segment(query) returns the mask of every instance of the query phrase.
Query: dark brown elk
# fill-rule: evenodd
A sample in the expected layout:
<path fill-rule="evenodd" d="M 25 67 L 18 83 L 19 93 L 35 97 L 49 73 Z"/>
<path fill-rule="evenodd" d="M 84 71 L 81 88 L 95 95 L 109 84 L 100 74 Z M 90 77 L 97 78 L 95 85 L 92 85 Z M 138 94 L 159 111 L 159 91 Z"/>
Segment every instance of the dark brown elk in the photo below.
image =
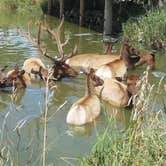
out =
<path fill-rule="evenodd" d="M 103 84 L 103 80 L 102 80 L 98 77 L 95 75 L 95 71 L 92 69 L 89 70 L 91 71 L 87 74 L 86 91 L 85 96 L 80 99 L 73 104 L 69 111 L 67 115 L 66 121 L 68 124 L 79 125 L 84 125 L 84 124 L 92 122 L 95 118 L 99 116 L 100 112 L 100 101 L 96 94 L 95 93 L 95 87 L 100 86 Z"/>
<path fill-rule="evenodd" d="M 66 59 L 70 58 L 72 56 L 76 53 L 77 48 L 75 47 L 72 52 L 67 55 L 65 55 L 63 51 L 63 47 L 68 43 L 68 39 L 63 43 L 62 44 L 60 36 L 61 32 L 61 28 L 63 24 L 64 20 L 64 18 L 62 18 L 62 20 L 58 27 L 57 27 L 56 31 L 52 31 L 48 25 L 45 26 L 40 23 L 38 25 L 38 32 L 37 39 L 33 38 L 29 30 L 29 25 L 28 28 L 28 32 L 23 32 L 23 31 L 20 27 L 19 31 L 21 34 L 34 44 L 43 55 L 48 58 L 53 62 L 52 71 L 52 76 L 57 80 L 59 80 L 64 77 L 74 77 L 78 75 L 78 73 L 72 68 L 67 64 L 65 63 Z M 52 57 L 48 54 L 47 49 L 44 49 L 41 44 L 40 38 L 41 32 L 41 30 L 44 30 L 48 32 L 53 38 L 56 42 L 59 54 L 59 55 L 54 58 Z M 25 61 L 24 66 L 23 64 L 23 69 L 27 72 L 31 74 L 37 74 L 42 75 L 41 78 L 47 77 L 47 70 L 45 67 L 43 63 L 40 59 L 32 59 Z M 46 73 L 45 74 L 44 76 L 43 73 L 39 71 L 42 70 Z M 35 64 L 35 66 L 32 65 Z"/>
<path fill-rule="evenodd" d="M 9 87 L 14 86 L 16 88 L 26 88 L 28 84 L 29 85 L 31 84 L 31 80 L 28 74 L 23 70 L 19 70 L 18 66 L 16 64 L 15 69 L 12 70 L 7 73 L 6 82 L 7 86 Z"/>

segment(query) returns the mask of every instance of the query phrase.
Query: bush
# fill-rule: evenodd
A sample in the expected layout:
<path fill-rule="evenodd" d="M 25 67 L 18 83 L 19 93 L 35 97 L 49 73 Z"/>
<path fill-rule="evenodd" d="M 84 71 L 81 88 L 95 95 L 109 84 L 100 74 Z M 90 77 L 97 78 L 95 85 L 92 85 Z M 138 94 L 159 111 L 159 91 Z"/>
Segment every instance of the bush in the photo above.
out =
<path fill-rule="evenodd" d="M 22 14 L 33 13 L 33 15 L 35 11 L 35 15 L 37 13 L 41 13 L 41 9 L 40 4 L 43 3 L 44 0 L 1 0 L 0 3 L 0 9 L 6 10 L 15 11 Z"/>
<path fill-rule="evenodd" d="M 146 15 L 139 18 L 135 21 L 129 20 L 127 23 L 123 24 L 123 27 L 124 37 L 128 38 L 130 40 L 138 41 L 144 44 L 150 48 L 150 47 L 154 49 L 166 49 L 166 13 L 164 9 L 159 9 L 161 10 L 149 11 L 148 11 Z"/>

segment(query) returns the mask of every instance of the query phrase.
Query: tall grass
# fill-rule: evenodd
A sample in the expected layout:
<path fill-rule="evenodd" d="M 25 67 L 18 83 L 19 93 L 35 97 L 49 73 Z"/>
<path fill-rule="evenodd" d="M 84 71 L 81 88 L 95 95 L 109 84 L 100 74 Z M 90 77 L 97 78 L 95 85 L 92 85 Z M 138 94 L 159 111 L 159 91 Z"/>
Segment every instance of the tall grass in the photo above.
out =
<path fill-rule="evenodd" d="M 137 21 L 135 21 L 129 20 L 127 23 L 123 24 L 123 28 L 124 36 L 128 38 L 130 39 L 128 40 L 132 40 L 136 41 L 141 42 L 150 48 L 150 47 L 156 49 L 165 49 L 166 51 L 166 11 L 163 9 L 152 11 L 148 11 L 147 14 L 137 19 Z"/>
<path fill-rule="evenodd" d="M 94 146 L 90 155 L 81 159 L 80 164 L 82 166 L 98 166 L 103 165 L 101 166 L 120 165 L 166 165 L 166 138 L 165 140 L 166 132 L 166 122 L 165 118 L 166 118 L 164 111 L 153 112 L 151 109 L 151 105 L 152 93 L 154 86 L 151 86 L 148 82 L 148 72 L 146 72 L 143 78 L 138 85 L 140 89 L 137 95 L 133 98 L 134 106 L 132 112 L 131 121 L 129 126 L 127 130 L 123 131 L 119 134 L 111 133 L 106 130 L 104 134 L 99 137 L 97 142 Z"/>

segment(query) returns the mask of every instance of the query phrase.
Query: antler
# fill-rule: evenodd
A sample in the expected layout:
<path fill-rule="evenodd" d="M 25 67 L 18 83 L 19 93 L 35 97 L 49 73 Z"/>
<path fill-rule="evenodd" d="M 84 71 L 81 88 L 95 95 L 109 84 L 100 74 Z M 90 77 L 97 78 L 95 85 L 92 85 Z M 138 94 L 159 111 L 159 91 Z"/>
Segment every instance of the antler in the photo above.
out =
<path fill-rule="evenodd" d="M 46 31 L 51 35 L 52 35 L 55 40 L 56 41 L 59 54 L 59 60 L 63 60 L 64 58 L 64 56 L 63 47 L 68 43 L 69 39 L 68 37 L 62 44 L 61 39 L 61 29 L 64 22 L 64 16 L 63 16 L 59 25 L 56 30 L 56 31 L 51 30 L 50 27 L 46 21 L 46 25 L 44 25 L 46 26 L 42 25 L 42 29 Z"/>
<path fill-rule="evenodd" d="M 56 59 L 48 55 L 47 50 L 48 49 L 43 48 L 41 45 L 40 39 L 41 31 L 41 24 L 42 26 L 41 22 L 38 22 L 38 28 L 37 39 L 32 36 L 30 32 L 30 21 L 28 24 L 28 29 L 27 27 L 28 31 L 29 32 L 23 32 L 23 30 L 20 26 L 18 30 L 20 34 L 29 40 L 33 45 L 37 47 L 40 52 L 45 56 L 52 60 L 52 61 L 56 61 L 54 60 Z"/>
<path fill-rule="evenodd" d="M 37 47 L 38 49 L 42 54 L 50 59 L 55 62 L 56 61 L 64 61 L 69 58 L 75 55 L 77 50 L 77 46 L 76 45 L 72 52 L 72 53 L 69 54 L 65 56 L 64 53 L 63 48 L 68 42 L 69 40 L 69 36 L 62 44 L 61 39 L 61 29 L 64 22 L 64 17 L 62 17 L 62 19 L 59 25 L 56 30 L 56 31 L 51 30 L 51 29 L 47 21 L 46 22 L 44 26 L 40 21 L 38 24 L 38 28 L 37 39 L 36 39 L 33 37 L 32 36 L 29 29 L 30 29 L 30 22 L 28 25 L 28 32 L 23 32 L 22 28 L 20 26 L 19 30 L 20 34 L 21 34 L 25 37 L 30 41 L 31 41 L 33 45 Z M 59 54 L 56 58 L 54 58 L 48 55 L 47 50 L 48 49 L 45 49 L 41 46 L 40 39 L 41 30 L 45 30 L 46 31 L 55 39 L 57 46 Z"/>

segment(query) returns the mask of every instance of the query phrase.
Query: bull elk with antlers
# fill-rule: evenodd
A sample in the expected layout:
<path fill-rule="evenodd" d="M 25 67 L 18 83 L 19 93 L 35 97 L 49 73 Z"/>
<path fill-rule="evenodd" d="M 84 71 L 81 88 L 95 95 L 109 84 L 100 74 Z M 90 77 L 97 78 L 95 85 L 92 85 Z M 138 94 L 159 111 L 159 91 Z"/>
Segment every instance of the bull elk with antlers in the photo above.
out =
<path fill-rule="evenodd" d="M 77 47 L 74 48 L 72 52 L 67 55 L 64 54 L 63 47 L 68 43 L 69 39 L 68 39 L 63 43 L 62 44 L 60 36 L 61 32 L 61 28 L 63 24 L 64 20 L 64 17 L 63 17 L 59 25 L 56 30 L 56 31 L 51 30 L 49 26 L 47 25 L 43 26 L 41 22 L 39 23 L 38 24 L 38 28 L 37 39 L 36 39 L 33 37 L 32 36 L 29 29 L 29 24 L 28 27 L 28 32 L 23 32 L 22 28 L 19 28 L 19 30 L 20 34 L 21 34 L 34 44 L 43 55 L 48 58 L 53 62 L 52 70 L 53 76 L 56 80 L 59 80 L 64 77 L 74 77 L 78 75 L 78 73 L 72 68 L 67 64 L 65 62 L 67 59 L 71 57 L 76 53 Z M 24 62 L 23 69 L 28 73 L 35 76 L 33 76 L 30 77 L 34 77 L 38 74 L 40 78 L 47 78 L 48 74 L 48 70 L 43 63 L 39 58 L 30 58 Z M 41 30 L 44 30 L 50 34 L 56 42 L 59 54 L 56 58 L 52 57 L 48 54 L 47 49 L 44 49 L 41 44 L 40 39 Z"/>
<path fill-rule="evenodd" d="M 86 91 L 85 96 L 83 97 L 73 104 L 68 113 L 66 119 L 67 123 L 75 125 L 84 125 L 84 124 L 92 122 L 100 113 L 100 101 L 98 97 L 95 93 L 95 87 L 100 86 L 103 84 L 103 80 L 98 77 L 95 75 L 95 71 L 92 69 L 89 70 L 91 71 L 87 74 Z"/>

